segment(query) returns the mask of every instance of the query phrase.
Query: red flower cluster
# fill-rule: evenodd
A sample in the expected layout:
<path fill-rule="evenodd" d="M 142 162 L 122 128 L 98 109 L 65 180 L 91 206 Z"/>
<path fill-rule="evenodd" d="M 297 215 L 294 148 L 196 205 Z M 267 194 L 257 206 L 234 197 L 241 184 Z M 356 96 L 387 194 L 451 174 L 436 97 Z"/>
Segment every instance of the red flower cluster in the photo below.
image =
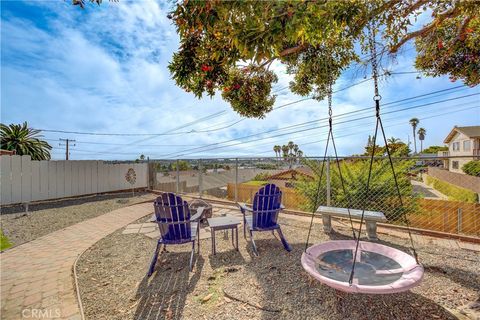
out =
<path fill-rule="evenodd" d="M 437 46 L 439 49 L 443 49 L 444 46 L 442 41 L 440 40 L 439 39 Z"/>
<path fill-rule="evenodd" d="M 201 70 L 205 72 L 212 71 L 213 69 L 213 67 L 211 66 L 206 65 L 202 65 L 201 68 Z"/>
<path fill-rule="evenodd" d="M 226 87 L 222 90 L 225 92 L 229 92 L 231 90 L 237 90 L 241 88 L 241 85 L 240 84 L 236 84 L 230 87 Z"/>

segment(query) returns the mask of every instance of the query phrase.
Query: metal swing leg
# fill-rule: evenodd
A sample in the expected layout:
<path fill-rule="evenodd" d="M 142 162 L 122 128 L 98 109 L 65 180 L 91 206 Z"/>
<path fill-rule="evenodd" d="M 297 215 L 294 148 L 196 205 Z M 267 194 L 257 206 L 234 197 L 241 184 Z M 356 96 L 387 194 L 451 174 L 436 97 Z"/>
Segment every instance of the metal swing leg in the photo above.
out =
<path fill-rule="evenodd" d="M 147 275 L 149 277 L 151 276 L 154 271 L 154 270 L 160 249 L 160 248 L 162 245 L 163 244 L 159 241 L 158 240 L 152 259 Z M 165 251 L 165 246 L 164 249 Z"/>

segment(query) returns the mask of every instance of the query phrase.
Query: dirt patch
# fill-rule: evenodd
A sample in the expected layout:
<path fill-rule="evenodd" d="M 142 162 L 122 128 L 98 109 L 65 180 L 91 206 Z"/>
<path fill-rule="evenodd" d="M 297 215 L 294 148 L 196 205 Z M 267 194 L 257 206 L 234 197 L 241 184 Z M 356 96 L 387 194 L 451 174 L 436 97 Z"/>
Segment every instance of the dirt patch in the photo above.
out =
<path fill-rule="evenodd" d="M 4 233 L 12 243 L 16 246 L 77 223 L 106 213 L 116 209 L 154 198 L 156 196 L 149 193 L 137 193 L 133 198 L 131 193 L 120 194 L 104 195 L 87 197 L 57 201 L 29 206 L 29 212 L 26 216 L 24 206 L 13 206 L 1 208 L 1 228 Z"/>
<path fill-rule="evenodd" d="M 201 240 L 201 254 L 197 255 L 194 271 L 189 273 L 188 266 L 190 245 L 172 246 L 158 258 L 155 274 L 146 279 L 146 274 L 156 241 L 140 234 L 122 234 L 120 230 L 98 242 L 81 257 L 78 266 L 80 291 L 87 319 L 414 319 L 456 319 L 444 307 L 454 309 L 477 300 L 480 289 L 479 253 L 456 249 L 424 247 L 418 248 L 421 261 L 426 267 L 425 279 L 422 284 L 409 292 L 391 295 L 349 295 L 334 290 L 311 279 L 302 268 L 300 261 L 309 225 L 305 222 L 282 218 L 283 232 L 294 249 L 289 253 L 284 250 L 279 240 L 274 238 L 269 232 L 259 233 L 256 237 L 260 257 L 253 257 L 251 249 L 240 232 L 240 252 L 234 251 L 230 241 L 217 234 L 217 255 L 211 256 L 211 240 Z M 382 242 L 406 250 L 407 241 L 394 237 L 382 236 Z M 321 231 L 321 224 L 314 225 L 312 242 L 322 242 L 331 239 Z M 332 238 L 337 239 L 348 238 L 349 230 L 339 228 Z"/>

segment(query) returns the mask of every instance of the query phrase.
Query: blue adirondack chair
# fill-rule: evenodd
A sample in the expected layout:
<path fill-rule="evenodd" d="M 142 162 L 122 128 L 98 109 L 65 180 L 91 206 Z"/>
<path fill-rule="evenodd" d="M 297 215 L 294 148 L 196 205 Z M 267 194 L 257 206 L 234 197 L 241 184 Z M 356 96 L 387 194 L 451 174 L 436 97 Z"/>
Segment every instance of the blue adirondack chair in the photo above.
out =
<path fill-rule="evenodd" d="M 163 251 L 167 245 L 171 245 L 182 244 L 192 242 L 192 248 L 189 266 L 191 272 L 193 265 L 193 260 L 196 240 L 198 244 L 198 251 L 200 253 L 199 222 L 203 214 L 204 207 L 199 207 L 195 215 L 191 216 L 188 203 L 181 198 L 173 193 L 164 193 L 154 201 L 154 206 L 156 221 L 159 227 L 160 235 L 148 272 L 148 276 L 152 275 L 156 263 L 161 246 L 163 245 Z"/>
<path fill-rule="evenodd" d="M 240 203 L 239 204 L 244 220 L 244 237 L 246 238 L 247 227 L 254 254 L 258 256 L 258 252 L 256 246 L 253 236 L 253 231 L 271 231 L 273 235 L 275 230 L 277 230 L 285 250 L 292 251 L 290 246 L 284 237 L 279 224 L 277 222 L 279 212 L 284 208 L 281 202 L 282 194 L 280 189 L 275 184 L 267 184 L 256 193 L 253 201 L 253 205 L 250 209 L 246 204 Z"/>

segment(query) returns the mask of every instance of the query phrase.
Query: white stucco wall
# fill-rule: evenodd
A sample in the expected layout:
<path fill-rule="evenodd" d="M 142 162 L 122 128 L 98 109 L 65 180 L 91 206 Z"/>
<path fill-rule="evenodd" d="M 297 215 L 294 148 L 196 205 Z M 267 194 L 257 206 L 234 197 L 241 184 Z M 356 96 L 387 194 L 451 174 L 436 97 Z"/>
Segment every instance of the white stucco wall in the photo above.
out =
<path fill-rule="evenodd" d="M 462 169 L 461 169 L 464 164 L 472 160 L 473 152 L 474 149 L 478 149 L 478 139 L 470 138 L 463 133 L 457 132 L 453 138 L 448 145 L 449 149 L 449 156 L 471 156 L 466 158 L 453 158 L 449 160 L 449 170 L 453 172 L 463 173 Z M 469 150 L 464 150 L 464 141 L 470 141 L 470 146 Z M 455 142 L 459 142 L 459 150 L 453 150 L 453 146 Z M 458 168 L 454 168 L 454 162 L 458 162 Z"/>

